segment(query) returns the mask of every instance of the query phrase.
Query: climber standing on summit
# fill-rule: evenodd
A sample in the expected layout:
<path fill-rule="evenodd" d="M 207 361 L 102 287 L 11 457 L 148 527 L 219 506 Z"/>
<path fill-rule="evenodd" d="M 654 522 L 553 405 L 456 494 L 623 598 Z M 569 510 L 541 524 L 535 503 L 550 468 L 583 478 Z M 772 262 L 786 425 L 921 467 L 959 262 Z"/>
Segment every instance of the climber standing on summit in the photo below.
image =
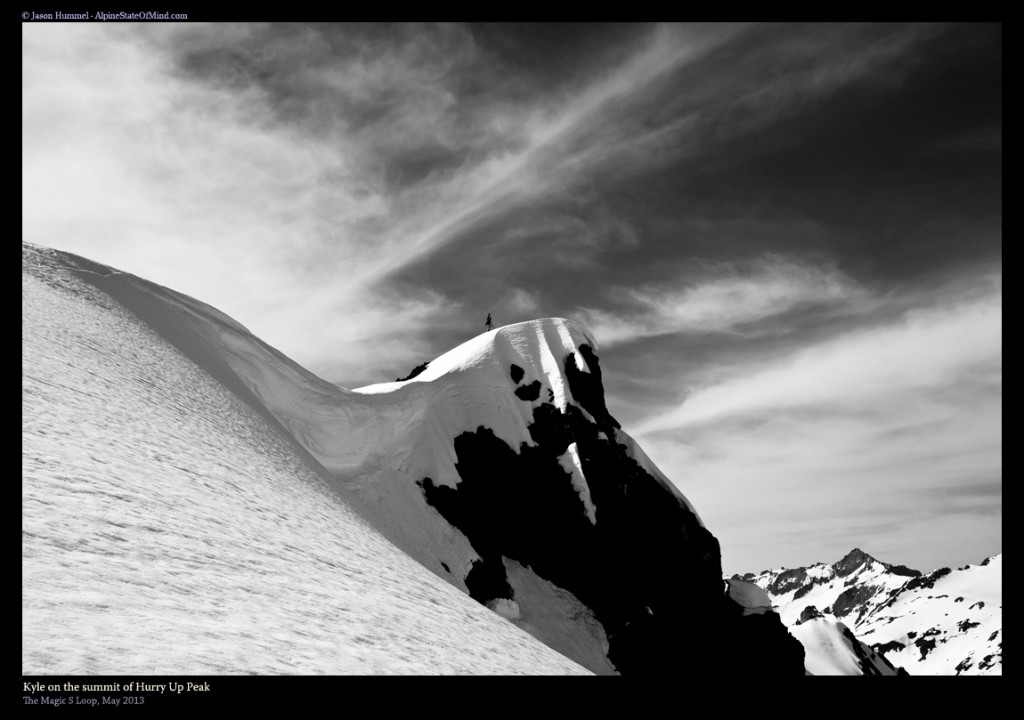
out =
<path fill-rule="evenodd" d="M 488 313 L 485 323 L 485 325 L 488 331 L 490 331 L 491 330 L 493 325 L 491 315 L 492 314 Z"/>

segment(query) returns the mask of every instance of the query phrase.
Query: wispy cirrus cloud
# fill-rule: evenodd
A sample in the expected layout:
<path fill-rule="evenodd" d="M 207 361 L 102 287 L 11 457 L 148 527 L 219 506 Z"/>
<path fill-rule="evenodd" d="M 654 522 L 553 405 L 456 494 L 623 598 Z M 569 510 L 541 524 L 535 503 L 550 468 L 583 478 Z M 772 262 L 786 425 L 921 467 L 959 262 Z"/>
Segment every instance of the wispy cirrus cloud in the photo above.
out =
<path fill-rule="evenodd" d="M 823 539 L 822 527 L 832 527 L 831 554 L 843 553 L 867 536 L 902 553 L 907 562 L 925 564 L 940 544 L 943 553 L 963 563 L 999 538 L 1001 498 L 989 490 L 1002 482 L 1001 274 L 988 274 L 969 294 L 936 298 L 931 306 L 907 311 L 897 320 L 851 332 L 798 350 L 765 366 L 751 365 L 707 386 L 691 388 L 685 402 L 628 430 L 641 437 L 654 461 L 674 470 L 673 478 L 726 533 L 728 550 L 742 556 L 757 555 L 757 534 L 779 524 Z M 942 538 L 941 527 L 951 516 L 962 516 L 957 522 L 973 524 L 973 540 Z M 864 527 L 866 519 L 891 515 L 906 519 L 883 532 Z M 908 550 L 911 520 L 918 531 L 937 537 L 932 545 Z M 810 563 L 831 557 L 824 551 Z"/>
<path fill-rule="evenodd" d="M 679 28 L 659 27 L 623 62 L 589 83 L 520 109 L 493 93 L 472 104 L 455 102 L 459 84 L 472 79 L 481 53 L 465 27 L 436 26 L 350 33 L 305 26 L 280 31 L 268 26 L 133 28 L 122 26 L 26 26 L 24 171 L 26 239 L 86 254 L 192 294 L 240 318 L 256 332 L 320 372 L 336 377 L 354 371 L 363 361 L 354 348 L 387 334 L 415 338 L 423 332 L 422 315 L 402 311 L 410 303 L 439 319 L 452 305 L 430 289 L 402 299 L 380 283 L 387 274 L 449 241 L 467 226 L 516 202 L 551 191 L 587 168 L 577 147 L 575 162 L 563 163 L 565 140 L 662 74 L 700 55 L 735 32 L 729 28 L 693 36 Z M 373 308 L 390 305 L 390 321 L 382 329 Z M 498 81 L 492 67 L 480 81 Z M 423 349 L 402 352 L 410 359 Z"/>
<path fill-rule="evenodd" d="M 742 375 L 708 387 L 694 388 L 680 407 L 646 421 L 635 430 L 640 433 L 697 425 L 725 417 L 798 407 L 826 406 L 832 403 L 872 403 L 905 389 L 943 387 L 973 374 L 1000 380 L 996 373 L 1001 366 L 1002 328 L 1001 275 L 989 275 L 986 282 L 990 289 L 980 299 L 950 300 L 941 306 L 907 311 L 898 322 L 851 332 L 818 345 L 801 349 L 794 354 L 765 368 L 749 369 Z"/>
<path fill-rule="evenodd" d="M 580 314 L 604 347 L 662 334 L 684 332 L 696 333 L 725 332 L 804 306 L 825 305 L 841 308 L 855 303 L 864 304 L 870 301 L 870 293 L 834 266 L 802 263 L 774 255 L 743 263 L 713 264 L 678 281 L 681 287 L 671 287 L 665 284 L 634 289 L 621 289 L 612 293 L 626 309 L 616 312 L 584 308 Z"/>
<path fill-rule="evenodd" d="M 351 348 L 390 337 L 402 365 L 428 352 L 429 325 L 465 323 L 455 310 L 467 304 L 445 296 L 444 282 L 425 271 L 420 282 L 393 285 L 391 275 L 470 235 L 474 227 L 520 208 L 523 215 L 490 241 L 512 249 L 543 232 L 546 260 L 570 271 L 598 269 L 601 253 L 645 246 L 628 219 L 600 212 L 601 201 L 587 184 L 603 172 L 626 173 L 681 160 L 774 119 L 874 71 L 912 48 L 924 31 L 898 28 L 877 38 L 855 25 L 828 28 L 829 55 L 821 54 L 824 39 L 746 25 L 659 25 L 635 34 L 611 60 L 599 57 L 569 80 L 537 91 L 525 77 L 495 59 L 467 27 L 451 25 L 335 26 L 253 24 L 224 26 L 24 26 L 24 206 L 26 239 L 84 253 L 182 290 L 222 308 L 316 371 L 336 379 L 351 377 L 363 361 Z M 729 327 L 815 299 L 836 300 L 848 287 L 828 287 L 780 265 L 752 281 L 723 279 L 681 295 L 670 288 L 646 286 L 626 300 L 652 316 L 643 320 L 593 312 L 613 343 L 639 332 L 653 335 L 671 327 Z M 531 215 L 531 203 L 579 203 L 586 197 L 587 213 Z M 475 264 L 500 282 L 502 262 Z"/>
<path fill-rule="evenodd" d="M 337 242 L 327 264 L 317 251 L 332 234 L 371 220 L 385 210 L 385 196 L 364 184 L 353 163 L 323 140 L 276 122 L 260 90 L 249 85 L 230 89 L 194 83 L 176 74 L 173 58 L 147 35 L 121 27 L 51 25 L 26 28 L 23 162 L 25 239 L 86 255 L 193 295 L 228 312 L 266 340 L 307 362 L 337 351 L 342 367 L 356 357 L 347 341 L 366 342 L 410 328 L 425 313 L 400 311 L 424 307 L 427 315 L 450 303 L 433 292 L 393 304 L 394 296 L 372 294 L 344 282 L 344 270 L 357 265 L 366 251 L 357 243 Z M 322 350 L 307 351 L 312 336 L 325 344 Z M 334 319 L 333 328 L 323 333 L 326 318 Z"/>
<path fill-rule="evenodd" d="M 630 35 L 618 52 L 582 62 L 570 79 L 540 87 L 481 45 L 470 27 L 454 25 L 250 25 L 220 26 L 24 25 L 24 206 L 26 239 L 84 253 L 182 290 L 222 308 L 313 369 L 332 378 L 352 377 L 363 361 L 351 348 L 392 336 L 400 364 L 419 356 L 430 334 L 420 318 L 463 324 L 446 312 L 463 304 L 445 299 L 443 287 L 406 284 L 399 293 L 388 277 L 459 240 L 480 223 L 536 201 L 576 197 L 595 174 L 677 159 L 749 128 L 745 117 L 769 118 L 869 71 L 914 43 L 917 32 L 895 31 L 881 40 L 859 38 L 856 26 L 833 28 L 835 58 L 825 62 L 816 39 L 771 41 L 773 29 L 742 25 L 658 25 Z M 593 268 L 592 256 L 625 243 L 640 246 L 627 221 L 611 216 L 589 220 L 579 231 L 555 232 L 550 259 L 570 269 Z M 524 233 L 508 232 L 495 241 L 514 246 Z M 518 224 L 528 232 L 533 220 L 526 211 Z M 377 307 L 392 320 L 383 325 L 375 320 Z M 418 349 L 402 353 L 403 337 Z M 424 313 L 402 313 L 411 303 Z M 639 301 L 669 303 L 652 295 Z M 750 56 L 730 50 L 737 42 Z"/>

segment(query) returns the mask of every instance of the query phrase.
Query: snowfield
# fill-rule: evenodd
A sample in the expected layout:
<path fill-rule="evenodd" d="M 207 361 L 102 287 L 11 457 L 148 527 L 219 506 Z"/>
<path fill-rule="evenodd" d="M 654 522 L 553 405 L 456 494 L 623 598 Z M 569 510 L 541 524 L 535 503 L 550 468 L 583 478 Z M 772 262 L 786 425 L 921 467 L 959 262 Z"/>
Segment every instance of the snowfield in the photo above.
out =
<path fill-rule="evenodd" d="M 911 674 L 1002 675 L 1002 556 L 1001 552 L 977 565 L 970 565 L 944 573 L 937 571 L 921 577 L 927 582 L 918 587 L 904 588 L 878 605 L 857 624 L 856 633 L 866 643 L 886 647 L 885 657 Z"/>
<path fill-rule="evenodd" d="M 854 636 L 844 623 L 822 617 L 807 620 L 790 628 L 790 632 L 801 642 L 806 652 L 805 665 L 809 675 L 897 675 L 897 670 L 880 655 Z"/>
<path fill-rule="evenodd" d="M 481 605 L 400 551 L 345 500 L 327 475 L 259 413 L 118 303 L 61 267 L 52 251 L 26 246 L 23 251 L 23 475 L 22 674 L 361 674 L 400 673 L 583 674 L 585 670 Z M 267 399 L 296 433 L 306 432 L 313 448 L 321 443 L 294 402 L 341 392 L 278 358 L 270 348 L 242 345 L 236 358 L 253 373 L 287 373 L 310 393 L 300 400 L 285 393 Z M 217 324 L 227 344 L 243 336 L 244 328 L 209 308 L 201 322 Z M 367 460 L 339 450 L 331 467 L 351 467 Z M 259 386 L 264 393 L 287 386 L 270 375 Z M 225 376 L 210 358 L 213 373 Z"/>

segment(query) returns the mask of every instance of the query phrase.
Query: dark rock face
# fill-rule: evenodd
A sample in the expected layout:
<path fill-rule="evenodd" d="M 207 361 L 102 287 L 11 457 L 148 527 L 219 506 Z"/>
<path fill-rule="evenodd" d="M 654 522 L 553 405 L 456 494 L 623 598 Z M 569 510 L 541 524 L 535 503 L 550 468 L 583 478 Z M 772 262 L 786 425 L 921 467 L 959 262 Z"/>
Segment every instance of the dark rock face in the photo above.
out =
<path fill-rule="evenodd" d="M 871 646 L 876 652 L 883 655 L 888 652 L 895 652 L 903 649 L 906 647 L 903 643 L 896 641 L 891 641 L 886 643 L 877 643 Z"/>
<path fill-rule="evenodd" d="M 589 373 L 579 370 L 572 354 L 567 355 L 563 364 L 569 387 L 575 401 L 594 417 L 598 425 L 620 428 L 619 424 L 609 413 L 605 404 L 601 371 L 598 360 L 591 347 L 585 344 L 579 346 L 580 355 L 584 358 L 589 369 Z"/>
<path fill-rule="evenodd" d="M 573 353 L 563 360 L 572 396 L 596 422 L 570 402 L 564 413 L 548 402 L 534 406 L 528 431 L 535 445 L 522 444 L 518 453 L 483 425 L 454 439 L 460 482 L 456 488 L 435 485 L 429 477 L 419 483 L 427 502 L 467 537 L 480 557 L 466 580 L 472 596 L 481 602 L 512 597 L 501 558 L 509 557 L 577 597 L 604 627 L 609 643 L 608 658 L 622 674 L 693 672 L 703 674 L 741 667 L 752 654 L 771 658 L 763 666 L 769 673 L 803 675 L 803 649 L 774 614 L 743 616 L 743 608 L 728 598 L 723 589 L 719 544 L 680 498 L 636 462 L 616 436 L 618 425 L 605 408 L 598 359 L 587 345 L 579 348 L 591 372 L 577 370 Z M 575 443 L 597 519 L 592 522 L 570 475 L 559 462 L 571 443 Z M 539 398 L 539 379 L 523 387 L 536 387 L 530 398 Z"/>
<path fill-rule="evenodd" d="M 936 647 L 936 641 L 933 639 L 929 639 L 925 637 L 917 638 L 914 643 L 920 651 L 922 660 L 926 658 L 928 653 Z"/>
<path fill-rule="evenodd" d="M 514 392 L 516 396 L 525 401 L 533 401 L 538 399 L 540 395 L 541 383 L 538 379 L 531 383 L 516 388 Z"/>
<path fill-rule="evenodd" d="M 844 577 L 854 572 L 867 562 L 874 559 L 872 557 L 858 548 L 855 548 L 842 559 L 833 565 L 836 575 L 840 577 Z"/>
<path fill-rule="evenodd" d="M 511 364 L 510 369 L 510 376 L 513 382 L 518 385 L 521 381 L 524 376 L 524 369 L 519 366 L 515 364 Z"/>
<path fill-rule="evenodd" d="M 840 594 L 833 604 L 832 611 L 837 618 L 845 616 L 856 610 L 864 610 L 866 601 L 872 597 L 878 592 L 878 588 L 874 586 L 867 586 L 863 585 L 853 587 Z"/>
<path fill-rule="evenodd" d="M 895 603 L 899 596 L 905 592 L 920 588 L 927 589 L 934 587 L 936 581 L 951 572 L 950 568 L 940 568 L 926 575 L 922 575 L 913 577 L 904 585 L 892 591 L 887 599 L 877 607 L 880 609 L 888 607 Z"/>
<path fill-rule="evenodd" d="M 410 374 L 403 378 L 396 378 L 396 382 L 403 382 L 408 380 L 414 378 L 423 372 L 429 366 L 429 361 L 421 364 L 415 367 L 410 373 Z"/>
<path fill-rule="evenodd" d="M 507 580 L 503 564 L 500 557 L 489 557 L 482 561 L 478 560 L 474 561 L 465 581 L 471 597 L 483 604 L 491 600 L 501 598 L 513 599 L 513 591 Z"/>
<path fill-rule="evenodd" d="M 902 565 L 886 565 L 887 569 L 892 573 L 897 575 L 911 577 L 917 577 L 922 575 L 922 571 L 914 570 Z"/>
<path fill-rule="evenodd" d="M 797 568 L 784 571 L 779 574 L 767 588 L 768 592 L 778 595 L 783 594 L 800 586 L 806 581 L 807 577 L 806 569 L 802 568 Z"/>
<path fill-rule="evenodd" d="M 804 675 L 805 652 L 801 643 L 791 636 L 776 613 L 768 612 L 761 614 L 752 614 L 741 617 L 734 631 L 725 634 L 722 640 L 728 642 L 735 642 L 734 651 L 730 652 L 728 646 L 723 647 L 725 657 L 719 657 L 718 661 L 724 663 L 721 667 L 727 670 L 735 666 L 737 672 L 750 674 L 752 662 L 758 675 L 776 676 L 780 677 Z M 742 612 L 741 608 L 730 599 L 729 602 Z"/>
<path fill-rule="evenodd" d="M 855 548 L 841 560 L 832 566 L 837 576 L 844 577 L 853 573 L 869 562 L 875 562 L 881 565 L 889 572 L 898 575 L 912 577 L 921 576 L 921 572 L 902 565 L 892 565 L 880 561 L 858 548 Z"/>
<path fill-rule="evenodd" d="M 987 669 L 993 667 L 996 663 L 992 660 L 997 657 L 997 655 L 993 654 L 991 655 L 986 655 L 983 659 L 978 665 L 979 669 Z M 1001 660 L 1001 652 L 998 656 Z"/>
<path fill-rule="evenodd" d="M 796 624 L 801 624 L 815 618 L 819 618 L 823 617 L 822 613 L 813 605 L 809 605 L 802 611 Z"/>
<path fill-rule="evenodd" d="M 794 600 L 798 599 L 806 595 L 818 584 L 823 584 L 828 582 L 828 578 L 819 578 L 815 579 L 813 578 L 794 593 Z"/>

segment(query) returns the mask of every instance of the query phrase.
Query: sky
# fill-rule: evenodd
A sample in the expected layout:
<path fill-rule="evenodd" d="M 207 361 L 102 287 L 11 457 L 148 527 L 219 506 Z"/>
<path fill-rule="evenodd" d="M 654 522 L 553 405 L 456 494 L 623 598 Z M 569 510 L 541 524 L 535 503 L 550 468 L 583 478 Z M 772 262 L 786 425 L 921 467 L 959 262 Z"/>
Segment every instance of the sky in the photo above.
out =
<path fill-rule="evenodd" d="M 313 372 L 346 388 L 389 381 L 483 331 L 487 313 L 500 325 L 553 315 L 579 320 L 596 336 L 610 411 L 691 501 L 721 543 L 727 573 L 837 561 L 852 548 L 923 570 L 974 563 L 1002 550 L 1001 26 L 978 24 L 473 24 L 465 25 L 24 23 L 23 27 L 22 116 L 23 238 L 130 272 L 210 303 Z"/>

